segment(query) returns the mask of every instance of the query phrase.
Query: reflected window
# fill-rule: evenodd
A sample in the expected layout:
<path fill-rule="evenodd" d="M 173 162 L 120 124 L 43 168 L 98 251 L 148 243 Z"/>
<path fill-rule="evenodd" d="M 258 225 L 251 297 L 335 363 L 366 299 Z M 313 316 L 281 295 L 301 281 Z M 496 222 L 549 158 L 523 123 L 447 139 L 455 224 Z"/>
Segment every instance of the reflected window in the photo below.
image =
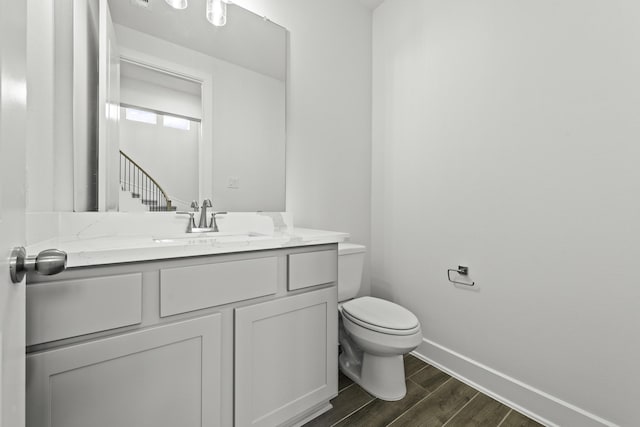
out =
<path fill-rule="evenodd" d="M 190 120 L 184 118 L 167 115 L 163 115 L 163 126 L 183 130 L 190 130 Z"/>
<path fill-rule="evenodd" d="M 152 124 L 157 124 L 157 114 L 153 112 L 136 109 L 127 107 L 125 110 L 125 117 L 127 120 L 145 123 Z"/>

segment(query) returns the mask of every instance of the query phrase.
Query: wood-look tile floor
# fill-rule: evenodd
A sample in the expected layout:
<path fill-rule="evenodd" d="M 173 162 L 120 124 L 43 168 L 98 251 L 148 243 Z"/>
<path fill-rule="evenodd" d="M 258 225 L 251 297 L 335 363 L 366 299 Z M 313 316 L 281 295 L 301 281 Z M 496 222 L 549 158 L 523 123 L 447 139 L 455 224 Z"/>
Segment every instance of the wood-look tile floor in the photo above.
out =
<path fill-rule="evenodd" d="M 331 401 L 333 408 L 305 425 L 304 427 L 354 426 L 377 427 L 423 426 L 428 427 L 445 426 L 449 427 L 470 426 L 503 427 L 532 427 L 541 425 L 439 370 L 408 354 L 405 358 L 405 374 L 407 386 L 407 394 L 402 400 L 394 402 L 383 401 L 373 397 L 341 373 L 339 375 L 339 395 Z"/>

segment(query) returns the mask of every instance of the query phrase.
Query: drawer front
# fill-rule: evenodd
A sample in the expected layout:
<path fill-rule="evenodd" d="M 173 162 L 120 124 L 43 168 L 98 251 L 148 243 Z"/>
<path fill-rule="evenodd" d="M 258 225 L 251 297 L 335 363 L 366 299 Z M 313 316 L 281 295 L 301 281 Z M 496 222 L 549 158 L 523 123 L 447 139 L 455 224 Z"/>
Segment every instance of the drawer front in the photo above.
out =
<path fill-rule="evenodd" d="M 294 254 L 288 255 L 288 290 L 294 290 L 335 282 L 337 281 L 337 250 L 327 250 L 323 251 Z"/>
<path fill-rule="evenodd" d="M 263 258 L 174 268 L 160 270 L 160 312 L 163 317 L 240 301 L 277 293 L 278 267 L 278 257 Z"/>
<path fill-rule="evenodd" d="M 131 274 L 33 284 L 27 286 L 27 345 L 33 345 L 141 323 L 142 311 L 142 273 Z"/>

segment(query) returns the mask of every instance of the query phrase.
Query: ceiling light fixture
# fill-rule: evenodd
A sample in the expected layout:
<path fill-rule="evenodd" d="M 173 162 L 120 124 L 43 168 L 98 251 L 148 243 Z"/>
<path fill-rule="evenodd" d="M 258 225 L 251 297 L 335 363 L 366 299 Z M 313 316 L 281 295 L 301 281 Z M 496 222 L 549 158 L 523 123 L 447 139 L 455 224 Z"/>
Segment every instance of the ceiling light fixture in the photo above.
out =
<path fill-rule="evenodd" d="M 164 0 L 167 4 L 175 9 L 180 9 L 178 10 L 186 9 L 188 5 L 188 4 L 187 0 Z"/>
<path fill-rule="evenodd" d="M 222 0 L 207 0 L 206 13 L 206 17 L 209 22 L 215 26 L 225 26 L 226 22 L 227 3 Z"/>

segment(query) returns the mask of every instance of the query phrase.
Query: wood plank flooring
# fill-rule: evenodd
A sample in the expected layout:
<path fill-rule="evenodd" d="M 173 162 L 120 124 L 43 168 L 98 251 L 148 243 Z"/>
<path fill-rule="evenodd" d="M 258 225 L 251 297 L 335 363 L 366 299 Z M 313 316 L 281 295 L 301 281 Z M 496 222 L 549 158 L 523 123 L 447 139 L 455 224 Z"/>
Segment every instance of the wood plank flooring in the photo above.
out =
<path fill-rule="evenodd" d="M 420 426 L 431 427 L 445 426 L 450 427 L 475 426 L 492 427 L 534 427 L 542 425 L 534 421 L 433 367 L 408 354 L 405 358 L 405 370 L 407 385 L 407 395 L 401 401 L 387 402 L 373 397 L 341 373 L 339 375 L 339 394 L 332 402 L 333 408 L 305 425 L 305 427 L 357 426 L 366 427 L 398 427 L 405 426 L 416 427 Z"/>

